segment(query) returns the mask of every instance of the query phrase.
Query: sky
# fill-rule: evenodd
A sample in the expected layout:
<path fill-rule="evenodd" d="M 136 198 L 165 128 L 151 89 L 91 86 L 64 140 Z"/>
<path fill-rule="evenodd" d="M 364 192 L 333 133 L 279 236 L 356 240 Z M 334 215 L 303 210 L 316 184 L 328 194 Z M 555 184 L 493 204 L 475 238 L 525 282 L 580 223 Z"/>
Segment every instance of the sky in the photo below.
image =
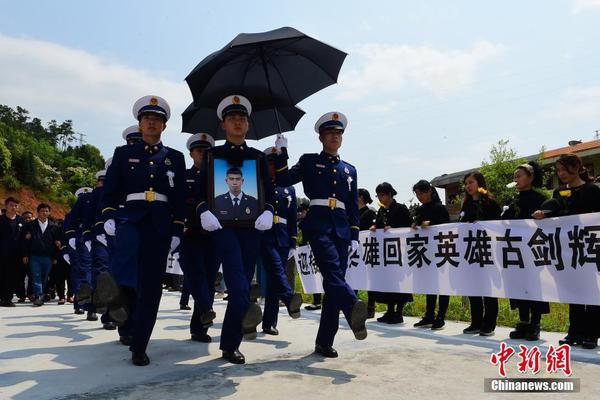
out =
<path fill-rule="evenodd" d="M 313 123 L 327 111 L 342 111 L 349 119 L 340 156 L 358 168 L 358 185 L 373 192 L 376 185 L 387 180 L 397 189 L 399 202 L 415 201 L 411 189 L 416 181 L 479 166 L 493 145 L 504 138 L 522 157 L 565 145 L 570 139 L 592 140 L 600 125 L 600 0 L 512 1 L 493 2 L 467 1 L 284 1 L 209 2 L 205 1 L 60 1 L 0 0 L 0 104 L 23 107 L 44 121 L 72 119 L 76 131 L 84 134 L 84 141 L 99 147 L 105 157 L 111 156 L 115 146 L 122 144 L 121 132 L 135 122 L 130 109 L 137 98 L 150 94 L 161 95 L 170 103 L 173 114 L 163 138 L 164 143 L 184 152 L 187 134 L 181 133 L 181 114 L 192 98 L 183 78 L 204 58 L 241 33 L 262 32 L 288 25 L 348 53 L 337 83 L 315 94 L 298 104 L 307 112 L 293 132 L 287 133 L 291 163 L 304 153 L 321 151 Z M 262 150 L 275 142 L 273 137 L 248 143 Z"/>

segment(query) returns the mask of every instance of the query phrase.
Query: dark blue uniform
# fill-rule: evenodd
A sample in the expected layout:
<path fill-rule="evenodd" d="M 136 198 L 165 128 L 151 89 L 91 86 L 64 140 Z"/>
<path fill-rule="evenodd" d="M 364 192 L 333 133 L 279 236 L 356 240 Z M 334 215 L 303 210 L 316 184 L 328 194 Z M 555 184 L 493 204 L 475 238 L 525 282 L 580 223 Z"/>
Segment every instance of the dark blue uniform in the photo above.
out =
<path fill-rule="evenodd" d="M 229 299 L 224 319 L 219 349 L 230 352 L 237 350 L 243 337 L 242 330 L 242 320 L 250 305 L 250 284 L 254 274 L 255 266 L 260 249 L 261 232 L 253 228 L 223 228 L 211 233 L 218 262 L 222 262 L 224 278 L 228 289 Z M 274 194 L 273 187 L 269 173 L 265 154 L 257 149 L 251 148 L 244 143 L 238 146 L 226 141 L 224 145 L 214 147 L 207 150 L 203 162 L 202 171 L 206 171 L 207 160 L 211 153 L 213 157 L 225 159 L 233 166 L 241 166 L 244 159 L 257 159 L 259 171 L 258 177 L 262 182 L 265 198 L 265 209 L 273 211 Z M 206 186 L 200 185 L 200 202 L 197 207 L 197 215 L 208 210 Z M 202 182 L 208 182 L 207 176 L 204 172 Z"/>
<path fill-rule="evenodd" d="M 275 196 L 273 227 L 264 233 L 261 245 L 261 254 L 263 265 L 267 271 L 267 286 L 262 324 L 264 329 L 277 326 L 279 306 L 279 299 L 288 305 L 294 293 L 294 289 L 289 284 L 285 271 L 285 267 L 290 249 L 296 247 L 297 227 L 297 203 L 295 189 L 291 187 L 281 187 L 277 186 L 274 190 Z"/>
<path fill-rule="evenodd" d="M 145 352 L 156 318 L 162 292 L 161 283 L 167 261 L 172 236 L 181 236 L 184 227 L 185 209 L 184 199 L 185 189 L 185 161 L 182 153 L 162 145 L 162 143 L 151 145 L 143 142 L 119 147 L 114 152 L 111 165 L 107 172 L 102 199 L 104 220 L 114 219 L 116 223 L 115 250 L 112 260 L 111 272 L 119 285 L 136 291 L 135 304 L 128 304 L 131 308 L 130 316 L 133 333 L 133 341 L 130 349 L 135 353 Z M 135 265 L 129 262 L 133 259 L 140 260 Z M 124 201 L 124 207 L 119 207 Z"/>
<path fill-rule="evenodd" d="M 92 193 L 88 192 L 80 194 L 71 210 L 65 217 L 63 228 L 68 252 L 71 264 L 70 272 L 71 280 L 73 287 L 73 293 L 77 294 L 83 283 L 91 285 L 92 275 L 92 259 L 91 254 L 84 243 L 88 237 L 84 233 L 86 222 L 93 213 L 92 204 Z M 74 309 L 81 308 L 92 312 L 93 308 L 90 304 L 80 305 L 77 300 L 77 296 L 75 296 Z M 71 238 L 75 238 L 76 242 L 75 250 L 68 243 Z"/>
<path fill-rule="evenodd" d="M 352 309 L 357 298 L 353 290 L 345 281 L 345 272 L 348 261 L 348 251 L 351 240 L 358 240 L 359 224 L 357 181 L 356 169 L 350 164 L 341 160 L 338 156 L 333 156 L 323 152 L 319 154 L 303 154 L 297 164 L 288 170 L 286 164 L 287 154 L 285 151 L 276 158 L 277 175 L 276 184 L 283 186 L 287 186 L 302 182 L 305 194 L 312 201 L 308 212 L 302 223 L 301 229 L 313 252 L 316 263 L 323 277 L 323 285 L 325 293 L 319 329 L 316 340 L 317 345 L 331 347 L 339 324 L 339 312 L 341 309 L 351 326 Z"/>
<path fill-rule="evenodd" d="M 190 334 L 206 334 L 208 327 L 201 322 L 201 316 L 211 310 L 214 302 L 214 284 L 219 265 L 215 257 L 214 250 L 209 233 L 202 228 L 198 217 L 194 211 L 201 191 L 200 186 L 206 183 L 200 179 L 203 177 L 199 168 L 192 166 L 186 173 L 186 203 L 187 209 L 186 227 L 180 247 L 180 265 L 184 273 L 184 285 L 194 299 L 194 309 L 190 325 Z"/>

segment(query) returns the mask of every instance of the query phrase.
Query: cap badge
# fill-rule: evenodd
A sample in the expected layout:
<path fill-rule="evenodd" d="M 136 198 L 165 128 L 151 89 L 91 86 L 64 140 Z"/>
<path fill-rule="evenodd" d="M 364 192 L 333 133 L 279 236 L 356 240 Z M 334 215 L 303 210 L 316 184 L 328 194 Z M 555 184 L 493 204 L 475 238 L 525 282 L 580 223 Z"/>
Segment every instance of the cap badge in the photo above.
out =
<path fill-rule="evenodd" d="M 339 119 L 339 115 L 337 113 L 333 113 L 332 118 L 332 119 L 337 121 Z"/>
<path fill-rule="evenodd" d="M 158 99 L 155 97 L 151 97 L 149 101 L 149 104 L 153 106 L 159 105 L 158 104 Z"/>
<path fill-rule="evenodd" d="M 240 104 L 240 98 L 237 96 L 233 96 L 232 101 L 233 104 Z"/>
<path fill-rule="evenodd" d="M 205 134 L 204 133 L 201 137 L 202 140 L 206 140 L 207 139 L 207 135 Z"/>

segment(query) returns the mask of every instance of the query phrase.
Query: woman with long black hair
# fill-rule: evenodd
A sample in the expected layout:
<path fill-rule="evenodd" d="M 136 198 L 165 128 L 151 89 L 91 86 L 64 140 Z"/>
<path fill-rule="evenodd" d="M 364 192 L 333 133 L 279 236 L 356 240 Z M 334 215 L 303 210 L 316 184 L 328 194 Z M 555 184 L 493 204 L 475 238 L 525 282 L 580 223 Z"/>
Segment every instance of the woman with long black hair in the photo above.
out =
<path fill-rule="evenodd" d="M 563 185 L 554 191 L 553 198 L 543 205 L 533 213 L 533 217 L 539 219 L 567 215 L 575 215 L 600 211 L 600 188 L 593 183 L 593 179 L 583 165 L 581 160 L 576 154 L 564 154 L 555 162 L 556 172 Z M 600 314 L 600 306 L 593 305 L 569 304 L 569 328 L 567 336 L 558 343 L 573 345 L 581 344 L 584 349 L 596 349 L 599 334 Z"/>
<path fill-rule="evenodd" d="M 387 230 L 391 228 L 410 227 L 411 223 L 410 213 L 405 205 L 397 202 L 394 197 L 397 193 L 390 183 L 384 182 L 376 186 L 376 194 L 381 206 L 377 213 L 375 223 L 371 228 L 372 231 L 379 229 Z M 376 320 L 383 323 L 394 324 L 403 323 L 403 310 L 405 303 L 414 301 L 412 294 L 402 293 L 377 293 L 377 302 L 383 302 L 387 304 L 387 312 L 381 317 Z"/>
<path fill-rule="evenodd" d="M 412 228 L 416 229 L 417 227 L 426 228 L 430 226 L 449 222 L 449 214 L 446 208 L 442 203 L 440 198 L 435 188 L 427 180 L 419 180 L 413 187 L 413 191 L 421 204 L 415 211 Z M 427 328 L 434 330 L 440 330 L 444 328 L 445 324 L 445 317 L 449 303 L 449 295 L 426 294 L 426 312 L 424 317 L 418 322 L 414 324 L 414 327 Z M 435 307 L 439 296 L 439 305 L 437 317 L 435 315 Z"/>
<path fill-rule="evenodd" d="M 532 214 L 541 207 L 542 203 L 546 200 L 546 196 L 535 189 L 541 187 L 543 183 L 543 172 L 537 163 L 533 162 L 520 165 L 515 169 L 513 176 L 513 181 L 518 192 L 505 208 L 505 210 L 502 214 L 502 219 L 528 219 L 532 218 Z M 510 305 L 512 309 L 518 308 L 520 321 L 514 330 L 509 333 L 511 339 L 525 339 L 529 341 L 539 340 L 541 315 L 550 312 L 549 303 L 539 301 L 516 299 L 510 299 Z"/>
<path fill-rule="evenodd" d="M 492 194 L 488 191 L 484 176 L 478 171 L 467 174 L 463 179 L 465 193 L 461 209 L 459 222 L 473 222 L 499 219 L 501 212 L 501 208 L 494 199 Z M 469 296 L 471 319 L 471 324 L 462 331 L 466 334 L 479 334 L 482 336 L 494 336 L 498 312 L 498 299 L 491 297 Z"/>

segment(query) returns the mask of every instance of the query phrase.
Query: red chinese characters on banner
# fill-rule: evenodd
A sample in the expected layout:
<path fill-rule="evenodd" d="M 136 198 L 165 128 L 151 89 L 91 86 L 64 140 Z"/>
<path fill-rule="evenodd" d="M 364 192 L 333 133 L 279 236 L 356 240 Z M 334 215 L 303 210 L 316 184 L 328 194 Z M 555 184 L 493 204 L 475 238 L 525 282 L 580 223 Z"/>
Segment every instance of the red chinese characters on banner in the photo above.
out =
<path fill-rule="evenodd" d="M 550 345 L 546 353 L 546 371 L 549 373 L 555 373 L 562 371 L 566 376 L 570 376 L 572 372 L 570 364 L 570 346 L 566 344 L 556 347 Z M 541 352 L 539 347 L 535 346 L 529 349 L 524 345 L 519 345 L 520 350 L 518 354 L 519 360 L 517 367 L 519 373 L 526 373 L 529 369 L 533 374 L 537 374 L 541 369 L 540 361 L 541 357 Z M 491 353 L 490 361 L 493 365 L 498 366 L 499 373 L 502 377 L 506 377 L 506 364 L 511 357 L 515 354 L 515 350 L 511 347 L 502 342 L 498 353 Z"/>

